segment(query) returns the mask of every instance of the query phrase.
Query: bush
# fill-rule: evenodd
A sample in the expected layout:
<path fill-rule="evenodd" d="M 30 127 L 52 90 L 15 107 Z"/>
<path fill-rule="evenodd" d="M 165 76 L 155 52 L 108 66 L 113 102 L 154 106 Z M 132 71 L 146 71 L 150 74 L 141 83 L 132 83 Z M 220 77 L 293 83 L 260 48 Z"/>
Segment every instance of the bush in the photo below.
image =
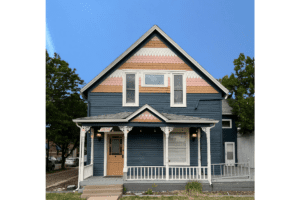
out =
<path fill-rule="evenodd" d="M 144 192 L 149 195 L 153 194 L 152 189 L 148 189 L 148 191 Z"/>
<path fill-rule="evenodd" d="M 186 191 L 189 192 L 198 192 L 202 193 L 202 184 L 196 181 L 191 181 L 193 182 L 188 182 L 185 187 Z"/>
<path fill-rule="evenodd" d="M 127 190 L 124 186 L 123 191 L 124 195 L 125 194 Z"/>

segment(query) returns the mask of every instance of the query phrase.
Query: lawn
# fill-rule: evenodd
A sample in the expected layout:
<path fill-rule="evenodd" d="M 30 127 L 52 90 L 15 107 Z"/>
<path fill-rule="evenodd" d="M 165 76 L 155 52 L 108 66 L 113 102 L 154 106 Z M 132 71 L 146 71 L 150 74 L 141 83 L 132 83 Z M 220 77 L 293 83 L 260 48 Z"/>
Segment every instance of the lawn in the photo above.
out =
<path fill-rule="evenodd" d="M 77 193 L 77 192 L 75 193 L 46 193 L 46 199 L 49 200 L 85 200 L 81 198 L 80 197 L 81 193 Z"/>
<path fill-rule="evenodd" d="M 143 197 L 133 196 L 131 197 L 124 197 L 119 200 L 123 200 L 167 200 L 211 200 L 217 199 L 224 200 L 254 200 L 254 197 L 210 197 L 194 197 L 196 196 L 190 197 L 175 196 L 169 197 Z M 80 198 L 81 193 L 47 193 L 46 195 L 46 199 L 49 200 L 82 200 L 84 199 Z"/>

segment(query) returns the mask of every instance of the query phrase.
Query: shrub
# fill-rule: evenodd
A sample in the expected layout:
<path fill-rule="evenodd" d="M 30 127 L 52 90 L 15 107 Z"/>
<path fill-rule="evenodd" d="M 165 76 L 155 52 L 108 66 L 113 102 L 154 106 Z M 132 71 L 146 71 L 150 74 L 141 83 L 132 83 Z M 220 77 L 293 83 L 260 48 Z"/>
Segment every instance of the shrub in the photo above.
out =
<path fill-rule="evenodd" d="M 202 184 L 196 181 L 191 181 L 193 182 L 188 182 L 185 187 L 186 191 L 189 192 L 198 192 L 202 193 Z"/>
<path fill-rule="evenodd" d="M 124 195 L 125 194 L 127 190 L 124 186 L 123 191 Z"/>
<path fill-rule="evenodd" d="M 148 191 L 144 192 L 149 195 L 153 194 L 152 189 L 148 189 Z"/>

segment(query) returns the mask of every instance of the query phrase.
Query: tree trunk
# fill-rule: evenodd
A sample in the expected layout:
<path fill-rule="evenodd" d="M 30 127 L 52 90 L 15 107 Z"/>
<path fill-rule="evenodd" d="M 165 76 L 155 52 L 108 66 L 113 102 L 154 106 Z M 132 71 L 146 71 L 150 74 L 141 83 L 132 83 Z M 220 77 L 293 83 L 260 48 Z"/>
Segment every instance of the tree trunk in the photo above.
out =
<path fill-rule="evenodd" d="M 62 160 L 61 169 L 65 169 L 65 152 L 63 146 L 62 147 L 62 151 L 61 149 L 62 153 Z"/>

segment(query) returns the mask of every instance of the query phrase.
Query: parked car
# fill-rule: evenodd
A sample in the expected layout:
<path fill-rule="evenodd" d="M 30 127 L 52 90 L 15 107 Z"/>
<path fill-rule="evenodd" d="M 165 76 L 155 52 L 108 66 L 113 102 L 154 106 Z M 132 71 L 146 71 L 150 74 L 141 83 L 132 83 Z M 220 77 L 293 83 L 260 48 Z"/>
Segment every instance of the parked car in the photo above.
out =
<path fill-rule="evenodd" d="M 56 160 L 57 165 L 58 164 L 62 163 L 62 157 L 57 157 Z"/>
<path fill-rule="evenodd" d="M 66 159 L 65 164 L 67 166 L 78 166 L 79 164 L 79 159 L 77 158 L 70 157 Z"/>
<path fill-rule="evenodd" d="M 55 161 L 53 160 L 48 159 L 48 162 L 49 170 L 52 171 L 55 169 Z M 47 161 L 47 158 L 46 159 Z M 47 169 L 47 166 L 46 167 Z"/>

